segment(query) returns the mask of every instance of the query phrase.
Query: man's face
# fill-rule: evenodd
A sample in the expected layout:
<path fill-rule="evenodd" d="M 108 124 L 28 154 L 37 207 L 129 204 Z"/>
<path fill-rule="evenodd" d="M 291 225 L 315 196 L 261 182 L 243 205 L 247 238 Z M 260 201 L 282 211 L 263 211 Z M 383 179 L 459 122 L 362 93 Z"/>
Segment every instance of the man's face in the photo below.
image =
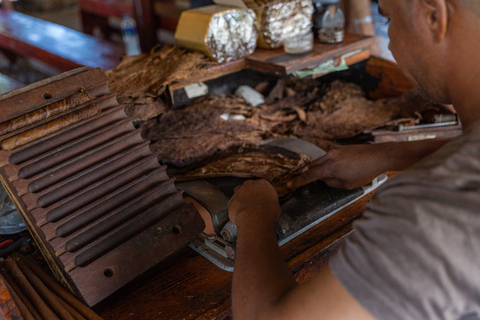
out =
<path fill-rule="evenodd" d="M 431 45 L 432 40 L 429 36 L 429 31 L 426 24 L 419 3 L 424 0 L 379 0 L 379 7 L 381 14 L 390 19 L 389 32 L 390 43 L 389 48 L 400 68 L 405 75 L 419 91 L 424 96 L 438 102 L 448 103 L 447 99 L 438 80 L 443 78 L 439 71 L 437 52 Z"/>

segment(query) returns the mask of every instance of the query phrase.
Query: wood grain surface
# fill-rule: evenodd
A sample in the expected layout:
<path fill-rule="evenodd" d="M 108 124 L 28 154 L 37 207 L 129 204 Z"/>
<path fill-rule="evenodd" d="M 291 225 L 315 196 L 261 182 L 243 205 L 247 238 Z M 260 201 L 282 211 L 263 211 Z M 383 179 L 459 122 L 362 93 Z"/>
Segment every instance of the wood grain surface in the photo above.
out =
<path fill-rule="evenodd" d="M 104 319 L 133 320 L 167 319 L 171 320 L 190 319 L 230 319 L 231 297 L 230 298 L 232 273 L 222 270 L 189 248 L 185 248 L 174 257 L 149 271 L 94 308 Z M 281 248 L 289 267 L 293 272 L 298 281 L 302 282 L 311 278 L 327 263 L 329 257 L 337 250 L 343 239 L 351 230 L 351 222 L 360 216 L 371 195 L 367 195 L 323 222 L 285 244 Z"/>
<path fill-rule="evenodd" d="M 35 58 L 61 71 L 66 71 L 83 66 L 98 67 L 108 71 L 120 62 L 120 58 L 124 53 L 124 49 L 120 46 L 68 28 L 14 11 L 0 8 L 0 47 L 14 53 Z"/>

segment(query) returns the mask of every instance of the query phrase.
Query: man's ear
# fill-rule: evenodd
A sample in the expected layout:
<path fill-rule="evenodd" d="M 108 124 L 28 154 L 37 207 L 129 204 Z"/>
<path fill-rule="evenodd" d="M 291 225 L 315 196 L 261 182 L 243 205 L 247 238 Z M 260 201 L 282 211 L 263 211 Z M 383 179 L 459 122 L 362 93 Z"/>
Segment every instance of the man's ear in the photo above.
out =
<path fill-rule="evenodd" d="M 433 35 L 435 41 L 439 42 L 445 38 L 448 28 L 448 11 L 447 0 L 419 0 L 422 6 L 426 15 L 427 26 L 431 31 Z"/>

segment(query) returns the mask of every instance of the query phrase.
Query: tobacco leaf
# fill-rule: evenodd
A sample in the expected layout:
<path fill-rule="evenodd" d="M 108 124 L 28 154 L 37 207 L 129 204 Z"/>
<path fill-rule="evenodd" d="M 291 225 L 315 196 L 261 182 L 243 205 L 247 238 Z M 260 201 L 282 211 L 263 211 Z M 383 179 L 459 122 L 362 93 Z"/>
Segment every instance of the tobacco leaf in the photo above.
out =
<path fill-rule="evenodd" d="M 418 122 L 423 110 L 429 110 L 436 107 L 421 97 L 416 91 L 410 91 L 399 97 L 374 101 L 367 99 L 360 87 L 352 83 L 335 81 L 327 85 L 315 80 L 297 80 L 287 79 L 283 86 L 286 93 L 288 89 L 295 94 L 286 95 L 280 100 L 254 108 L 243 99 L 232 95 L 207 96 L 196 100 L 182 110 L 172 110 L 158 118 L 145 122 L 142 126 L 144 137 L 152 141 L 151 149 L 158 153 L 160 162 L 179 167 L 185 167 L 210 161 L 216 157 L 230 153 L 242 146 L 254 146 L 262 144 L 264 140 L 285 137 L 294 137 L 311 142 L 324 149 L 328 149 L 342 139 L 352 138 L 360 133 L 395 123 L 409 124 Z M 221 119 L 222 114 L 231 115 L 243 115 L 245 120 Z"/>
<path fill-rule="evenodd" d="M 212 73 L 209 68 L 218 64 L 200 52 L 183 49 L 175 45 L 167 44 L 160 48 L 155 48 L 149 53 L 136 56 L 124 57 L 120 63 L 113 69 L 106 72 L 109 82 L 110 91 L 118 93 L 117 99 L 119 103 L 125 105 L 127 114 L 135 120 L 147 120 L 170 110 L 173 105 L 173 100 L 169 86 L 173 84 L 188 84 L 196 82 L 195 79 L 200 79 Z"/>
<path fill-rule="evenodd" d="M 267 152 L 250 152 L 244 153 L 233 154 L 225 158 L 214 161 L 202 167 L 192 171 L 184 175 L 176 175 L 177 181 L 186 181 L 191 180 L 224 177 L 259 178 L 265 179 L 272 183 L 276 190 L 279 197 L 282 197 L 290 191 L 286 186 L 286 181 L 290 181 L 293 177 L 301 173 L 301 169 L 308 165 L 310 161 L 309 157 L 305 155 L 300 155 L 292 157 L 287 157 L 279 153 Z"/>

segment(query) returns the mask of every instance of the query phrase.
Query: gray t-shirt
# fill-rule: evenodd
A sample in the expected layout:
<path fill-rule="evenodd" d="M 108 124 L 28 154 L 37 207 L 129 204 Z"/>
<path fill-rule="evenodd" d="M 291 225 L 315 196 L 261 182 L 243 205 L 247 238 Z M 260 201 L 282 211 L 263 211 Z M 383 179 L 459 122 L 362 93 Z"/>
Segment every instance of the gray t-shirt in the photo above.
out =
<path fill-rule="evenodd" d="M 331 259 L 331 269 L 343 286 L 368 310 L 377 318 L 383 320 L 445 319 L 449 320 L 478 319 L 476 315 L 480 314 L 480 122 L 476 122 L 463 136 L 455 139 L 415 166 L 392 179 L 379 189 L 361 219 L 357 220 L 354 225 L 355 232 L 350 236 L 337 255 Z"/>

